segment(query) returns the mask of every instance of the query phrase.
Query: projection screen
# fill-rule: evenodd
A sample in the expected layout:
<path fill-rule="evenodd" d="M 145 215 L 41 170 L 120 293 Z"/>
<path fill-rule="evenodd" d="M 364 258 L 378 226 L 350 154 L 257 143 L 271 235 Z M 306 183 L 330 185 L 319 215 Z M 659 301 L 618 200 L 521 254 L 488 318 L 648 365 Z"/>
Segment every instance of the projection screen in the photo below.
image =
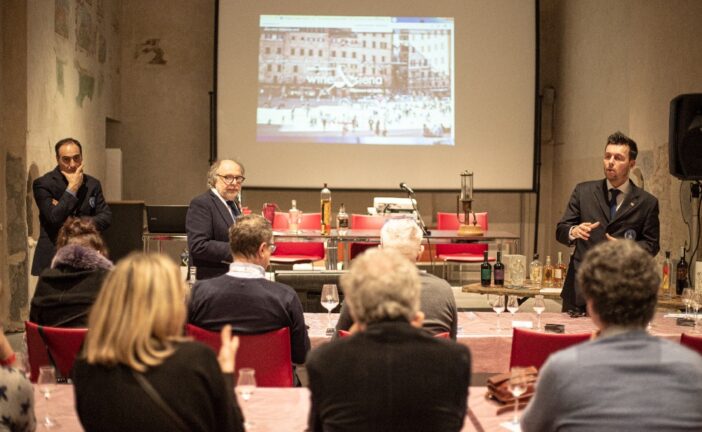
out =
<path fill-rule="evenodd" d="M 217 68 L 217 157 L 235 157 L 246 165 L 247 187 L 320 188 L 324 182 L 334 189 L 395 189 L 401 181 L 419 190 L 455 190 L 460 184 L 459 174 L 465 170 L 473 171 L 476 190 L 533 190 L 534 179 L 537 60 L 536 3 L 522 0 L 441 0 L 426 2 L 356 0 L 352 2 L 311 0 L 254 2 L 239 0 L 219 1 Z"/>

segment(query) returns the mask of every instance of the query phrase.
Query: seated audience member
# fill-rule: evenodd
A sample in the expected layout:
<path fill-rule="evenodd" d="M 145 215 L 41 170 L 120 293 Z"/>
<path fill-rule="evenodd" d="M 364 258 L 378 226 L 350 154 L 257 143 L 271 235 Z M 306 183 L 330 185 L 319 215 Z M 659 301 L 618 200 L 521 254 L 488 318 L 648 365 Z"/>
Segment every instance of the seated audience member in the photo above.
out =
<path fill-rule="evenodd" d="M 107 257 L 107 250 L 103 240 L 93 222 L 87 218 L 69 218 L 59 231 L 57 239 L 57 251 L 49 268 L 44 270 L 40 275 L 30 309 L 30 321 L 43 325 L 57 327 L 86 327 L 88 312 L 99 292 L 104 278 L 114 265 Z"/>
<path fill-rule="evenodd" d="M 455 340 L 457 331 L 457 312 L 455 298 L 450 285 L 444 280 L 424 271 L 419 271 L 421 285 L 420 294 L 420 309 L 424 314 L 423 328 L 434 334 L 448 332 L 451 338 Z M 417 223 L 410 219 L 389 219 L 381 229 L 381 249 L 393 249 L 398 251 L 414 264 L 422 254 L 424 249 L 422 244 L 423 234 Z M 339 330 L 348 330 L 353 324 L 348 308 L 344 302 L 341 308 L 340 315 L 336 328 L 336 336 Z"/>
<path fill-rule="evenodd" d="M 175 264 L 165 256 L 153 254 L 147 255 L 135 253 L 121 260 L 108 276 L 89 316 L 89 328 L 82 353 L 76 361 L 73 372 L 76 407 L 82 426 L 89 431 L 244 431 L 242 417 L 232 391 L 235 354 L 239 340 L 231 337 L 231 328 L 225 327 L 222 332 L 222 347 L 218 359 L 207 346 L 182 337 L 186 314 L 186 287 Z"/>
<path fill-rule="evenodd" d="M 36 430 L 36 425 L 34 409 L 34 388 L 23 372 L 13 367 L 17 363 L 15 353 L 0 327 L 0 367 L 0 386 L 2 396 L 0 398 L 0 431 L 29 432 Z M 24 365 L 16 365 L 21 367 Z"/>
<path fill-rule="evenodd" d="M 548 359 L 540 373 L 535 394 L 521 420 L 522 431 L 702 431 L 702 356 L 674 342 L 655 337 L 647 333 L 646 328 L 655 311 L 660 280 L 655 262 L 647 251 L 628 239 L 599 243 L 587 253 L 577 273 L 578 283 L 585 297 L 587 310 L 599 333 L 594 340 L 556 353 Z"/>
<path fill-rule="evenodd" d="M 305 324 L 301 302 L 293 288 L 265 278 L 265 269 L 268 265 L 274 248 L 271 224 L 260 215 L 246 215 L 238 218 L 236 224 L 230 228 L 230 246 L 234 261 L 230 266 L 229 272 L 221 276 L 196 282 L 193 288 L 189 304 L 188 319 L 190 323 L 208 330 L 218 330 L 230 323 L 235 333 L 262 333 L 285 327 L 290 328 L 292 362 L 299 364 L 303 363 L 310 348 L 310 343 Z"/>
<path fill-rule="evenodd" d="M 310 431 L 461 431 L 466 412 L 471 370 L 470 353 L 465 346 L 433 337 L 421 328 L 423 315 L 419 310 L 421 284 L 416 267 L 403 255 L 393 249 L 370 249 L 354 260 L 348 273 L 342 276 L 341 283 L 351 315 L 355 323 L 354 334 L 322 346 L 310 353 L 306 366 L 311 394 L 311 406 L 309 425 Z"/>

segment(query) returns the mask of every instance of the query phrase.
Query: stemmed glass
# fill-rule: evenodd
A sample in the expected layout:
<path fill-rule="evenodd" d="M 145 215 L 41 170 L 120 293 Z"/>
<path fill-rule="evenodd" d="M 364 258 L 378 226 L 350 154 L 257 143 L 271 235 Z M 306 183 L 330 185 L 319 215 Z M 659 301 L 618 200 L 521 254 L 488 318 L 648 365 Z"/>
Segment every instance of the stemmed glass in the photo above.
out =
<path fill-rule="evenodd" d="M 236 387 L 236 391 L 240 396 L 244 403 L 248 402 L 256 389 L 255 370 L 251 368 L 240 368 Z M 244 424 L 245 428 L 248 429 L 252 427 L 254 423 L 248 420 L 246 420 Z"/>
<path fill-rule="evenodd" d="M 537 314 L 537 323 L 536 328 L 538 331 L 541 327 L 541 315 L 545 310 L 545 303 L 543 295 L 536 295 L 534 300 L 533 307 L 534 312 Z"/>
<path fill-rule="evenodd" d="M 519 424 L 518 412 L 519 404 L 519 397 L 527 391 L 528 383 L 526 368 L 520 367 L 513 367 L 510 372 L 509 389 L 515 399 L 514 403 L 515 407 L 513 423 L 515 426 Z"/>
<path fill-rule="evenodd" d="M 52 392 L 55 388 L 56 384 L 56 379 L 55 368 L 52 366 L 41 366 L 39 370 L 39 375 L 37 381 L 40 391 L 43 395 L 45 400 L 45 414 L 43 424 L 47 429 L 55 427 L 57 424 L 55 420 L 50 416 L 49 405 L 49 400 Z"/>
<path fill-rule="evenodd" d="M 691 307 L 694 312 L 694 321 L 696 326 L 699 318 L 699 310 L 701 306 L 702 308 L 702 294 L 701 292 L 697 292 L 695 291 L 691 299 Z"/>
<path fill-rule="evenodd" d="M 684 304 L 686 309 L 685 313 L 685 317 L 689 319 L 690 312 L 690 308 L 694 294 L 694 290 L 691 288 L 684 288 L 682 294 L 682 300 Z"/>
<path fill-rule="evenodd" d="M 337 287 L 335 284 L 324 284 L 322 288 L 321 297 L 321 304 L 324 308 L 328 310 L 328 325 L 326 331 L 326 336 L 332 336 L 335 330 L 332 324 L 331 316 L 331 312 L 339 303 L 339 299 Z"/>
<path fill-rule="evenodd" d="M 504 295 L 495 294 L 488 294 L 488 301 L 491 306 L 497 315 L 497 324 L 496 331 L 500 333 L 501 329 L 500 315 L 505 309 Z"/>
<path fill-rule="evenodd" d="M 514 321 L 514 314 L 518 311 L 519 307 L 518 297 L 516 296 L 508 296 L 507 309 L 510 312 L 512 321 Z"/>

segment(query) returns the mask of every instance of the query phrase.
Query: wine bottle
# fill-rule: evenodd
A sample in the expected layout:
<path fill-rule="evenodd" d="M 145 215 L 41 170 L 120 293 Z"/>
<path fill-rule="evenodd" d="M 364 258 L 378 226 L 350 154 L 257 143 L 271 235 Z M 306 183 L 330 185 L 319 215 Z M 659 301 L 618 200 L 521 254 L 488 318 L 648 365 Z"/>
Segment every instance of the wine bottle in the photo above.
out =
<path fill-rule="evenodd" d="M 540 288 L 542 276 L 543 266 L 539 259 L 539 253 L 533 255 L 533 260 L 530 264 L 530 277 L 531 283 L 534 288 Z"/>
<path fill-rule="evenodd" d="M 482 263 L 480 268 L 481 282 L 481 286 L 487 287 L 491 285 L 492 267 L 488 260 L 488 252 L 486 249 L 483 254 L 484 255 L 484 259 Z"/>
<path fill-rule="evenodd" d="M 665 251 L 665 259 L 662 266 L 662 279 L 661 286 L 660 297 L 667 299 L 671 299 L 671 276 L 672 264 L 670 258 L 670 251 Z"/>
<path fill-rule="evenodd" d="M 501 261 L 501 253 L 499 250 L 497 253 L 497 257 L 496 261 L 494 265 L 494 286 L 504 286 L 504 265 Z"/>
<path fill-rule="evenodd" d="M 547 256 L 545 266 L 544 264 L 542 283 L 544 287 L 553 287 L 553 283 L 554 269 L 553 265 L 551 264 L 551 260 L 550 256 Z"/>
<path fill-rule="evenodd" d="M 680 260 L 677 265 L 676 272 L 676 293 L 678 296 L 682 295 L 683 290 L 688 287 L 687 282 L 689 266 L 685 260 L 685 248 L 681 246 L 681 253 Z"/>
<path fill-rule="evenodd" d="M 298 232 L 299 225 L 301 217 L 301 212 L 297 209 L 296 204 L 296 200 L 292 200 L 291 208 L 288 213 L 289 230 L 294 233 Z"/>

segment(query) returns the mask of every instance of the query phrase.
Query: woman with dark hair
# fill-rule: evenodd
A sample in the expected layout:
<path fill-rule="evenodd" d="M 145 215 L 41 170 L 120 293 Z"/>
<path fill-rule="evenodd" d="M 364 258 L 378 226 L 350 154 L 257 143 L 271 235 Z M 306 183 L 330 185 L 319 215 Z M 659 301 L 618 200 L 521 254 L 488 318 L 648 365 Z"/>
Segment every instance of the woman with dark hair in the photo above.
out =
<path fill-rule="evenodd" d="M 30 308 L 30 321 L 42 325 L 57 327 L 86 327 L 88 311 L 96 299 L 105 276 L 114 267 L 107 257 L 107 249 L 94 223 L 88 218 L 69 218 L 59 231 L 57 242 L 57 251 L 50 268 L 41 273 Z"/>

